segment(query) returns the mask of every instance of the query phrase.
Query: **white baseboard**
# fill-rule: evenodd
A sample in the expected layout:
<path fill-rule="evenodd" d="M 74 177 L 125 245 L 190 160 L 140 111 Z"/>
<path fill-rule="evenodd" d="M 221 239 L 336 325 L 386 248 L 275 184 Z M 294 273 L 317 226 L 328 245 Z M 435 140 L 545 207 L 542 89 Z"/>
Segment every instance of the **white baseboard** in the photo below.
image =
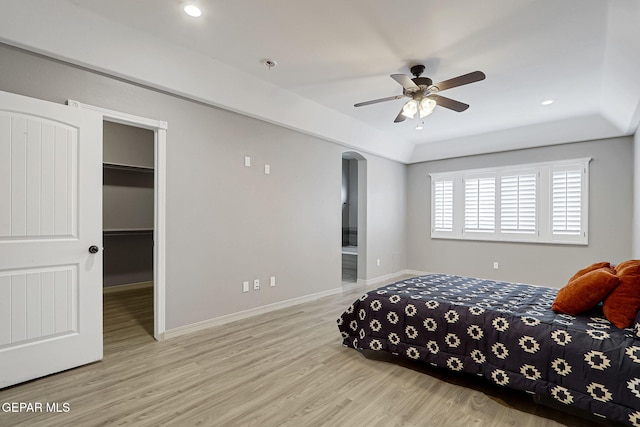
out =
<path fill-rule="evenodd" d="M 328 296 L 338 294 L 351 289 L 363 286 L 369 286 L 391 281 L 405 275 L 417 276 L 427 274 L 426 272 L 414 270 L 403 270 L 393 273 L 366 280 L 358 279 L 357 284 L 340 287 L 300 297 L 290 299 L 226 315 L 165 331 L 162 338 L 167 339 L 176 337 L 239 320 L 304 303 L 312 301 Z"/>
<path fill-rule="evenodd" d="M 358 284 L 366 286 L 369 286 L 393 280 L 406 275 L 418 276 L 428 274 L 427 272 L 415 270 L 408 270 L 407 269 L 370 279 L 358 279 Z"/>
<path fill-rule="evenodd" d="M 163 339 L 168 339 L 206 329 L 212 327 L 217 326 L 258 315 L 300 304 L 312 301 L 328 296 L 338 294 L 344 291 L 344 287 L 339 287 L 333 289 L 290 299 L 226 315 L 165 331 Z"/>
<path fill-rule="evenodd" d="M 418 270 L 403 270 L 403 274 L 405 274 L 415 276 L 421 276 L 429 274 L 433 274 L 430 272 Z"/>

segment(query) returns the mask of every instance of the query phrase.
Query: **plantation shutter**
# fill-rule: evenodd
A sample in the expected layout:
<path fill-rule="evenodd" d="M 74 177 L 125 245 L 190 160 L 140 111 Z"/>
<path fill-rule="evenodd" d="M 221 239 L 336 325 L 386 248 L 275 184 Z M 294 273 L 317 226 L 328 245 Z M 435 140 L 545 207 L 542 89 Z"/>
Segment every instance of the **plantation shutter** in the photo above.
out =
<path fill-rule="evenodd" d="M 555 235 L 580 235 L 582 231 L 581 215 L 582 209 L 582 167 L 576 167 L 575 169 L 554 171 L 552 181 L 552 233 Z"/>
<path fill-rule="evenodd" d="M 434 231 L 442 231 L 447 232 L 453 230 L 453 181 L 442 180 L 434 182 Z"/>
<path fill-rule="evenodd" d="M 578 158 L 547 162 L 445 172 L 429 174 L 431 178 L 431 238 L 559 244 L 587 245 L 589 241 L 589 163 L 592 158 Z"/>
<path fill-rule="evenodd" d="M 536 184 L 537 186 L 536 174 L 524 174 L 522 175 L 506 175 L 501 177 L 501 186 L 500 195 L 501 199 L 500 218 L 501 224 L 500 228 L 502 232 L 515 233 L 523 233 L 532 234 L 536 232 Z"/>
<path fill-rule="evenodd" d="M 468 231 L 491 232 L 495 231 L 495 177 L 488 177 L 486 178 L 471 178 L 465 179 L 464 191 L 464 230 Z"/>

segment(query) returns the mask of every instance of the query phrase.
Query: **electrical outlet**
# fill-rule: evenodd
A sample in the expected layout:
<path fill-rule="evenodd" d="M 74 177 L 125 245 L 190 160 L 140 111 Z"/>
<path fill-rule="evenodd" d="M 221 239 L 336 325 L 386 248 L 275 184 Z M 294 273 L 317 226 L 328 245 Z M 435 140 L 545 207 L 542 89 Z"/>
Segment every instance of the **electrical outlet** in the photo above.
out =
<path fill-rule="evenodd" d="M 244 163 L 245 167 L 250 167 L 251 165 L 251 157 L 249 156 L 245 156 L 244 159 Z"/>
<path fill-rule="evenodd" d="M 244 281 L 243 284 L 243 293 L 245 292 L 249 292 L 249 283 L 248 281 Z"/>
<path fill-rule="evenodd" d="M 271 287 L 275 287 L 276 285 L 276 280 L 275 276 L 271 276 L 270 279 L 270 285 Z"/>
<path fill-rule="evenodd" d="M 493 264 L 493 269 L 499 269 L 499 263 L 496 261 L 494 261 Z"/>
<path fill-rule="evenodd" d="M 255 279 L 254 282 L 254 290 L 259 290 L 260 288 L 260 281 L 259 279 Z"/>
<path fill-rule="evenodd" d="M 378 258 L 376 262 L 378 267 L 379 265 L 380 267 L 381 263 L 380 258 L 379 260 Z"/>

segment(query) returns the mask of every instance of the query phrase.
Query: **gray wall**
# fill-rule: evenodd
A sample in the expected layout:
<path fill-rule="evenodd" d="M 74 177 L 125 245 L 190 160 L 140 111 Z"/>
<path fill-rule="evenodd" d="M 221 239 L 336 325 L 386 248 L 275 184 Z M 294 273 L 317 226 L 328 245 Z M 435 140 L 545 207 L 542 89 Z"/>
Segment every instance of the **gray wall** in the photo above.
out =
<path fill-rule="evenodd" d="M 106 287 L 125 285 L 153 281 L 153 231 L 136 233 L 105 234 L 103 241 L 103 263 L 104 267 L 103 280 L 103 286 Z"/>
<path fill-rule="evenodd" d="M 366 238 L 367 246 L 366 251 L 366 277 L 370 279 L 387 275 L 397 272 L 407 267 L 406 256 L 406 247 L 407 229 L 413 231 L 408 227 L 407 218 L 407 166 L 397 163 L 391 163 L 375 156 L 365 155 L 366 161 L 366 186 L 367 190 L 366 201 L 366 221 L 362 221 L 359 215 L 359 233 L 362 233 L 362 224 L 366 222 L 367 233 Z M 380 266 L 376 264 L 380 259 Z"/>
<path fill-rule="evenodd" d="M 154 134 L 151 130 L 129 126 L 111 122 L 104 122 L 103 127 L 103 162 L 108 163 L 154 168 Z"/>
<path fill-rule="evenodd" d="M 633 186 L 634 190 L 633 205 L 632 243 L 632 259 L 640 259 L 640 173 L 635 171 L 640 171 L 640 134 L 637 128 L 634 137 L 634 161 Z"/>
<path fill-rule="evenodd" d="M 60 103 L 68 99 L 167 122 L 167 199 L 166 328 L 170 329 L 272 303 L 334 289 L 341 284 L 341 171 L 343 146 L 233 113 L 165 94 L 0 45 L 0 90 Z M 368 187 L 367 278 L 373 278 L 404 267 L 406 165 L 367 154 Z M 242 293 L 242 281 L 260 279 L 263 285 L 261 290 Z M 268 287 L 269 276 L 277 276 L 277 287 Z M 252 157 L 252 167 L 243 167 L 245 155 Z M 271 175 L 264 175 L 264 163 L 271 164 Z M 376 267 L 375 259 L 381 259 L 381 267 Z"/>
<path fill-rule="evenodd" d="M 105 168 L 103 175 L 103 228 L 109 230 L 152 229 L 154 225 L 154 174 L 152 170 L 141 168 L 154 168 L 154 132 L 149 130 L 115 123 L 104 122 L 103 131 L 103 162 L 120 165 L 138 166 L 142 169 L 123 169 Z"/>
<path fill-rule="evenodd" d="M 613 139 L 601 140 L 484 155 L 413 164 L 408 167 L 408 229 L 412 231 L 408 236 L 408 266 L 413 269 L 439 272 L 560 287 L 566 284 L 567 279 L 580 268 L 597 261 L 610 261 L 615 263 L 631 258 L 633 151 L 633 137 L 625 137 Z M 589 246 L 489 242 L 435 239 L 430 238 L 431 210 L 429 173 L 575 158 L 593 157 L 590 166 L 589 223 Z M 493 261 L 499 261 L 499 270 L 493 270 Z"/>

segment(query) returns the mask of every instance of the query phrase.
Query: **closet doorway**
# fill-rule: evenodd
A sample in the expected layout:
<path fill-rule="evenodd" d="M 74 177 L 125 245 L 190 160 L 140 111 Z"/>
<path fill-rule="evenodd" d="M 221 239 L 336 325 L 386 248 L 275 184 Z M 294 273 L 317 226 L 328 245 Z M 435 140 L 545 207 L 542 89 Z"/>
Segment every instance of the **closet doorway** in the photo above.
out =
<path fill-rule="evenodd" d="M 366 276 L 366 194 L 366 159 L 358 153 L 349 151 L 342 154 L 342 248 L 342 283 L 347 284 L 364 280 Z"/>
<path fill-rule="evenodd" d="M 82 103 L 75 100 L 67 100 L 67 105 L 75 108 L 91 110 L 101 113 L 103 122 L 110 122 L 149 130 L 153 132 L 154 138 L 154 198 L 153 249 L 153 336 L 155 340 L 159 341 L 165 339 L 165 310 L 166 306 L 165 297 L 165 283 L 166 235 L 165 231 L 166 221 L 166 154 L 167 122 L 143 117 Z"/>
<path fill-rule="evenodd" d="M 127 336 L 141 335 L 154 337 L 153 302 L 154 259 L 155 175 L 154 171 L 155 151 L 155 136 L 153 130 L 113 122 L 103 121 L 103 254 L 104 324 L 105 352 L 108 348 L 107 343 L 117 340 L 121 341 Z M 125 327 L 120 324 L 112 319 L 126 320 Z"/>
<path fill-rule="evenodd" d="M 165 313 L 166 305 L 165 298 L 166 294 L 165 287 L 166 234 L 165 230 L 166 224 L 166 154 L 167 122 L 143 117 L 78 102 L 74 100 L 67 100 L 68 105 L 77 108 L 96 111 L 102 114 L 103 124 L 107 122 L 150 130 L 153 134 L 153 153 L 154 157 L 153 168 L 153 233 L 153 315 L 153 338 L 158 341 L 165 339 Z M 103 244 L 105 240 L 103 235 Z"/>

